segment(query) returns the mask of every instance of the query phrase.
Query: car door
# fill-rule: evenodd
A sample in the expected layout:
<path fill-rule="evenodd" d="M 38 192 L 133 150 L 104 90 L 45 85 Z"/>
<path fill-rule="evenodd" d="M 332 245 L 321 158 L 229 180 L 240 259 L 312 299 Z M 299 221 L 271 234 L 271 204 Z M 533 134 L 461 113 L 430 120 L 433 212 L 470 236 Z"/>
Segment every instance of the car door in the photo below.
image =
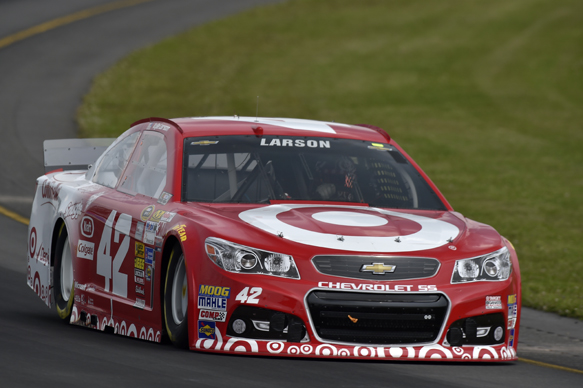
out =
<path fill-rule="evenodd" d="M 103 155 L 89 172 L 88 177 L 93 184 L 81 189 L 87 192 L 88 199 L 84 205 L 80 225 L 80 232 L 74 268 L 77 294 L 75 301 L 91 312 L 113 314 L 113 301 L 133 305 L 132 294 L 128 292 L 128 274 L 121 270 L 126 259 L 130 257 L 131 235 L 133 224 L 132 216 L 126 211 L 122 195 L 115 189 L 124 171 L 141 134 L 138 130 L 132 130 L 121 136 Z"/>
<path fill-rule="evenodd" d="M 167 177 L 168 155 L 166 140 L 164 134 L 156 131 L 144 131 L 138 143 L 118 186 L 119 194 L 126 196 L 127 205 L 125 209 L 129 218 L 133 220 L 129 252 L 133 259 L 125 260 L 119 270 L 127 274 L 132 274 L 128 278 L 128 296 L 132 298 L 134 306 L 152 310 L 154 303 L 154 298 L 156 263 L 156 257 L 161 257 L 161 237 L 162 217 L 166 212 L 162 209 L 166 204 L 169 198 Z"/>

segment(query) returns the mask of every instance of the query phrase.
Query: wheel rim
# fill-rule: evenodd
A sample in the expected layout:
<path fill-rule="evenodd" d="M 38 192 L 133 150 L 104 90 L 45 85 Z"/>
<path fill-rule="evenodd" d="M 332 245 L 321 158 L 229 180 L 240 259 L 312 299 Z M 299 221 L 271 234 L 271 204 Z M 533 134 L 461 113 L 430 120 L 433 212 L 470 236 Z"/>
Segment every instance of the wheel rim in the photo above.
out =
<path fill-rule="evenodd" d="M 175 270 L 173 278 L 171 307 L 173 319 L 176 325 L 180 325 L 184 320 L 186 316 L 188 303 L 187 282 L 186 272 L 184 262 L 184 255 L 181 256 Z"/>
<path fill-rule="evenodd" d="M 73 270 L 71 252 L 68 237 L 65 241 L 61 258 L 61 267 L 60 280 L 61 294 L 65 302 L 68 302 L 71 295 L 72 286 L 73 282 Z"/>

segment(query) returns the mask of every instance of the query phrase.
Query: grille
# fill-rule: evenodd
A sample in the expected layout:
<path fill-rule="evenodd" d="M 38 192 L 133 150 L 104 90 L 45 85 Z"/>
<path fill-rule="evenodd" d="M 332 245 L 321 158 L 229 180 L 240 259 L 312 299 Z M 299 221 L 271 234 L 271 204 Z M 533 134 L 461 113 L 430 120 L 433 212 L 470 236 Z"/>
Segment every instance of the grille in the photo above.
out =
<path fill-rule="evenodd" d="M 433 276 L 437 273 L 440 265 L 438 259 L 428 258 L 393 257 L 357 256 L 315 256 L 312 261 L 318 271 L 324 274 L 335 276 L 353 278 L 372 280 L 399 280 L 425 278 Z M 361 272 L 362 265 L 370 265 L 374 263 L 382 263 L 396 266 L 394 272 L 389 272 L 382 274 L 375 274 L 371 272 Z"/>
<path fill-rule="evenodd" d="M 352 343 L 371 344 L 405 344 L 426 343 L 435 341 L 443 325 L 448 308 L 449 301 L 441 294 L 379 294 L 324 291 L 313 291 L 308 295 L 307 302 L 314 327 L 319 337 L 327 340 Z"/>

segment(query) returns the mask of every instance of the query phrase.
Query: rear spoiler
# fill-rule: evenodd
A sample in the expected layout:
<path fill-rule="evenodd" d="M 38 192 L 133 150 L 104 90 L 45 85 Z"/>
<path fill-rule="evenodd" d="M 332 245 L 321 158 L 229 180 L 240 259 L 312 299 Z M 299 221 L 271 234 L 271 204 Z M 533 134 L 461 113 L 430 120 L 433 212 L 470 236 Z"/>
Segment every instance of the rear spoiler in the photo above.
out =
<path fill-rule="evenodd" d="M 85 139 L 71 139 L 45 140 L 43 144 L 44 154 L 44 163 L 45 173 L 51 171 L 58 169 L 69 170 L 87 170 L 89 165 L 95 162 L 101 155 L 116 139 L 114 138 L 89 138 Z"/>

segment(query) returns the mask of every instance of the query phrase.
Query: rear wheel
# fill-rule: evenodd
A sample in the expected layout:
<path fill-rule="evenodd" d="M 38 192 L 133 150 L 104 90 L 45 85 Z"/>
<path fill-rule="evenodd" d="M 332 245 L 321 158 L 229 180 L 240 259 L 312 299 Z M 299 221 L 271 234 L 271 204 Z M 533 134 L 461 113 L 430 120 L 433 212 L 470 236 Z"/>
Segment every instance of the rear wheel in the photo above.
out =
<path fill-rule="evenodd" d="M 187 276 L 185 264 L 184 255 L 178 243 L 172 250 L 169 260 L 166 275 L 164 290 L 164 315 L 167 334 L 174 345 L 181 348 L 188 348 L 188 295 Z"/>
<path fill-rule="evenodd" d="M 55 249 L 54 264 L 54 273 L 55 299 L 58 316 L 64 321 L 69 322 L 71 315 L 74 297 L 73 276 L 73 263 L 68 236 L 65 224 L 61 224 Z"/>

